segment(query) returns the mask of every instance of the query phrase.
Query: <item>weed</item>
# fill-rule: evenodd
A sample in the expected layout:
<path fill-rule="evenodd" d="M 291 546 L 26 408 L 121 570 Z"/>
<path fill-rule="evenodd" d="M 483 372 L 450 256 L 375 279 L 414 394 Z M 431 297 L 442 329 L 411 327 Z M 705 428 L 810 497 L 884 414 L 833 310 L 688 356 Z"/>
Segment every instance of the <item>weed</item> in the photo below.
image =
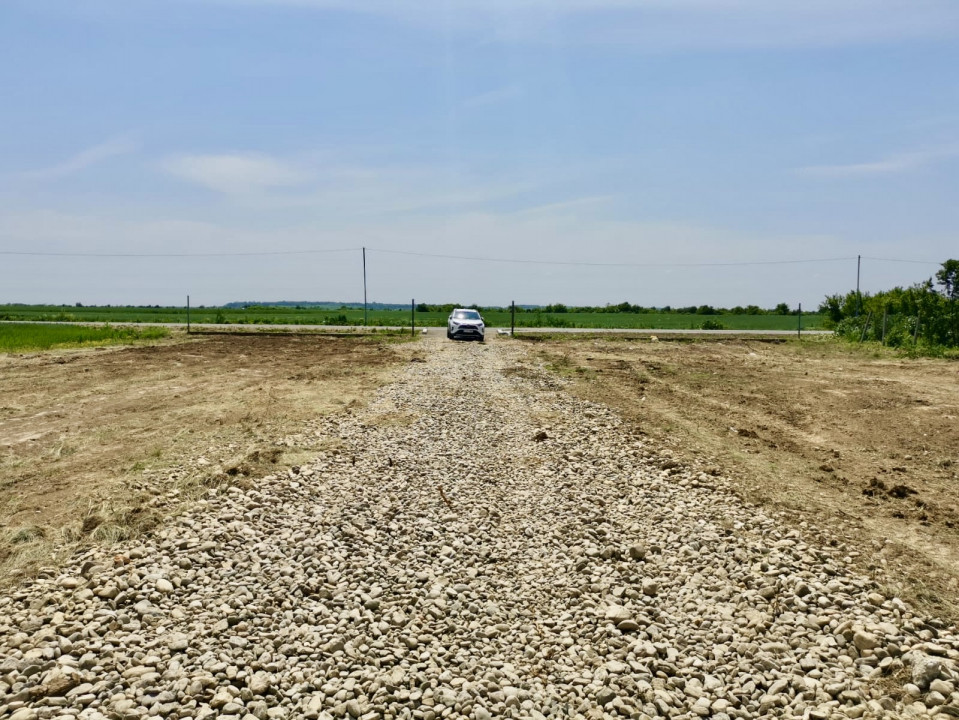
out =
<path fill-rule="evenodd" d="M 90 535 L 92 540 L 106 544 L 112 544 L 131 538 L 132 534 L 130 527 L 109 523 L 104 523 L 96 527 Z"/>
<path fill-rule="evenodd" d="M 45 532 L 42 528 L 35 526 L 28 526 L 14 531 L 10 536 L 8 542 L 13 545 L 19 545 L 28 543 L 45 538 Z"/>

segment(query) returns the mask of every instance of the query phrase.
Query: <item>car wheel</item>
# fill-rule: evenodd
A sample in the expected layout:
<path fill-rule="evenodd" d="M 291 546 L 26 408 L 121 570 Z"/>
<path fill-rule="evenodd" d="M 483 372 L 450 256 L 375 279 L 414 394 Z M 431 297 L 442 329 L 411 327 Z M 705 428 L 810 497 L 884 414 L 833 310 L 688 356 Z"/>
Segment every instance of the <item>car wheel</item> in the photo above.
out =
<path fill-rule="evenodd" d="M 446 335 L 448 339 L 452 339 L 452 335 L 448 328 L 447 331 Z"/>

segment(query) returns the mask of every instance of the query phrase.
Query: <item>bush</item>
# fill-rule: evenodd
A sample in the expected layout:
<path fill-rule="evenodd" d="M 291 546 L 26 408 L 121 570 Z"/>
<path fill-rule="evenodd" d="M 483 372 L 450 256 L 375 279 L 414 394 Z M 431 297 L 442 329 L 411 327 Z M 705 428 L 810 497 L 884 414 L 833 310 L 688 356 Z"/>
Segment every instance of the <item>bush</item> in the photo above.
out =
<path fill-rule="evenodd" d="M 716 320 L 711 319 L 707 319 L 700 325 L 700 329 L 705 330 L 721 330 L 726 329 L 724 324 Z"/>

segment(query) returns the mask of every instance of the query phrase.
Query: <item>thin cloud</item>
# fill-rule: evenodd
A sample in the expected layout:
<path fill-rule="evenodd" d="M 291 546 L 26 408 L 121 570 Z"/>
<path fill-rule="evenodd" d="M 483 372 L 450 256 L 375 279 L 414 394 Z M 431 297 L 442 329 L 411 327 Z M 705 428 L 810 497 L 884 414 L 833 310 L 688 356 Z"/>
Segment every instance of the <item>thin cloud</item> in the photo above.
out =
<path fill-rule="evenodd" d="M 860 177 L 893 175 L 915 170 L 924 166 L 959 156 L 959 143 L 933 149 L 896 154 L 877 161 L 860 163 L 810 166 L 798 168 L 797 173 L 807 177 L 830 178 Z"/>
<path fill-rule="evenodd" d="M 414 3 L 397 3 L 392 0 L 195 0 L 223 4 L 240 2 L 253 6 L 290 6 L 321 11 L 332 10 L 388 17 L 407 24 L 448 32 L 491 34 L 503 42 L 534 43 L 551 42 L 561 37 L 564 44 L 616 44 L 637 51 L 713 50 L 732 48 L 779 48 L 858 45 L 930 38 L 947 38 L 959 36 L 959 5 L 952 0 L 741 0 L 558 0 L 548 3 L 538 0 L 493 1 L 485 0 L 463 0 L 453 4 L 431 0 Z"/>
<path fill-rule="evenodd" d="M 124 136 L 111 139 L 83 150 L 63 162 L 53 166 L 25 173 L 25 177 L 36 180 L 49 180 L 61 178 L 76 174 L 88 168 L 115 157 L 134 153 L 139 149 L 140 144 L 128 136 Z"/>
<path fill-rule="evenodd" d="M 200 155 L 183 154 L 168 158 L 160 164 L 165 171 L 181 179 L 224 194 L 248 194 L 273 188 L 295 186 L 306 182 L 310 175 L 293 164 L 263 154 L 243 153 L 239 154 Z"/>
<path fill-rule="evenodd" d="M 498 104 L 521 97 L 526 93 L 520 84 L 511 84 L 506 86 L 472 96 L 461 103 L 461 106 L 468 109 L 479 108 Z"/>

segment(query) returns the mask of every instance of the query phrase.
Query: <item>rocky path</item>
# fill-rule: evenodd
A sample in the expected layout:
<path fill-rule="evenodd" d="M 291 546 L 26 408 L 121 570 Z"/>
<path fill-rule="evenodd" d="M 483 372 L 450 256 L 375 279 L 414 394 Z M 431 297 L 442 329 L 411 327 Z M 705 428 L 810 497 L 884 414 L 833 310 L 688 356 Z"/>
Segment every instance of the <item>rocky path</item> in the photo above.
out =
<path fill-rule="evenodd" d="M 946 716 L 959 706 L 959 636 L 850 573 L 844 548 L 819 547 L 731 495 L 721 479 L 687 471 L 634 436 L 608 410 L 573 399 L 555 379 L 529 365 L 522 348 L 504 341 L 468 346 L 425 337 L 426 362 L 414 362 L 362 412 L 320 420 L 319 432 L 330 438 L 331 450 L 285 476 L 264 478 L 253 488 L 212 492 L 192 514 L 177 518 L 137 545 L 87 553 L 61 572 L 0 599 L 0 718 L 362 718 L 472 719 L 505 718 L 857 718 Z"/>

